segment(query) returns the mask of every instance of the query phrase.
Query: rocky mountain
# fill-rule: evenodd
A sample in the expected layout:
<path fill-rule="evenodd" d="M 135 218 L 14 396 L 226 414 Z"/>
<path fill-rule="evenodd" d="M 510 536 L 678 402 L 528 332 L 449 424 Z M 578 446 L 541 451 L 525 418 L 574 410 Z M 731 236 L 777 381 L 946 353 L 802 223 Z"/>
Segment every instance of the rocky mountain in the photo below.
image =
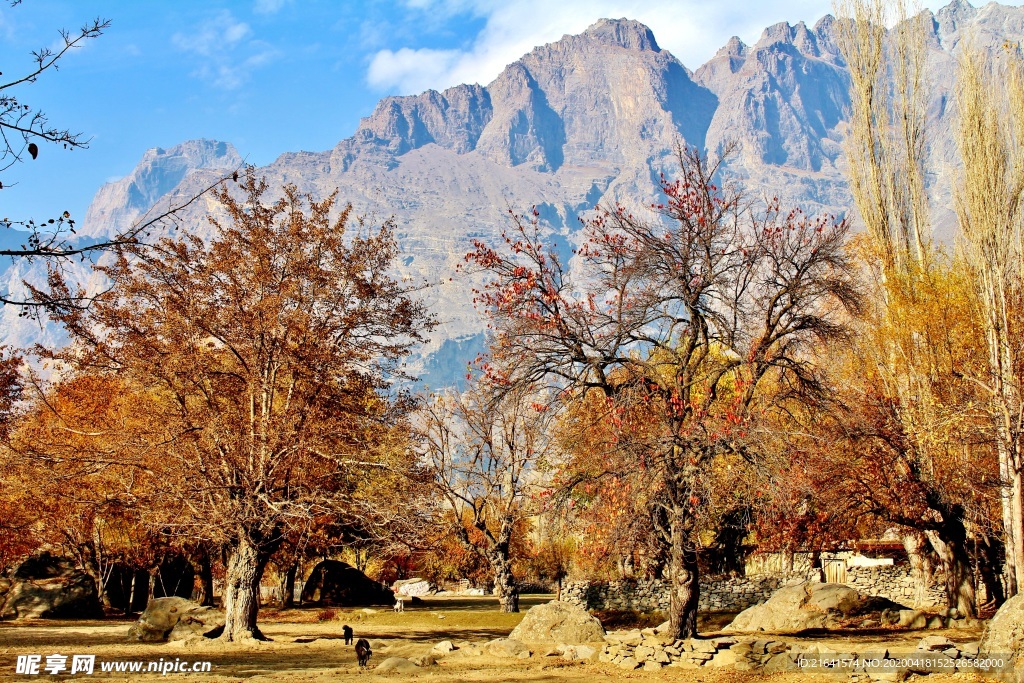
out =
<path fill-rule="evenodd" d="M 600 20 L 582 33 L 537 48 L 509 66 L 490 85 L 466 85 L 409 96 L 384 98 L 353 134 L 328 151 L 287 153 L 260 170 L 273 185 L 287 182 L 320 196 L 335 190 L 372 222 L 395 217 L 404 254 L 398 274 L 431 284 L 425 295 L 443 323 L 418 364 L 433 386 L 462 373 L 466 361 L 481 348 L 483 324 L 471 305 L 471 285 L 450 276 L 475 237 L 496 241 L 507 222 L 507 209 L 537 208 L 555 243 L 567 251 L 579 237 L 577 217 L 603 203 L 619 201 L 642 207 L 656 197 L 658 173 L 673 171 L 673 148 L 679 141 L 713 150 L 733 140 L 740 146 L 724 172 L 745 184 L 752 195 L 774 195 L 809 212 L 849 213 L 851 202 L 844 177 L 843 135 L 849 105 L 847 70 L 835 42 L 834 20 L 827 16 L 812 27 L 782 23 L 767 28 L 753 46 L 732 38 L 712 59 L 692 72 L 658 44 L 652 29 L 628 19 Z M 92 238 L 112 234 L 139 219 L 150 206 L 195 193 L 219 173 L 240 163 L 236 150 L 224 142 L 191 141 L 167 150 L 149 150 L 132 175 L 101 188 L 87 214 L 83 231 Z M 939 161 L 950 158 L 950 93 L 957 47 L 967 34 L 986 46 L 1024 39 L 1024 9 L 991 3 L 979 9 L 959 0 L 929 16 L 932 32 L 929 60 L 936 130 L 929 152 Z M 949 177 L 938 173 L 929 179 L 937 233 L 948 237 L 951 227 Z M 198 233 L 210 229 L 200 216 L 216 207 L 197 203 L 184 218 Z"/>

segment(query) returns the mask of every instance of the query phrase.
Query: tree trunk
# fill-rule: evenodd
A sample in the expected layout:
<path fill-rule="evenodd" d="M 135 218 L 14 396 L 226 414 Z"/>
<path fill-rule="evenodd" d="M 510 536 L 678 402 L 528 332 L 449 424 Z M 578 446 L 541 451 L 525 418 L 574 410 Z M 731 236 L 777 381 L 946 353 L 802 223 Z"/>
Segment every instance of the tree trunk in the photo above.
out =
<path fill-rule="evenodd" d="M 1014 472 L 1010 456 L 1002 432 L 997 426 L 997 448 L 1000 477 L 1003 484 L 1000 498 L 1003 526 L 1003 543 L 1005 548 L 1004 575 L 1007 598 L 1013 597 L 1018 591 L 1018 576 L 1024 567 L 1017 566 L 1022 544 L 1020 520 L 1021 479 L 1020 474 Z"/>
<path fill-rule="evenodd" d="M 912 607 L 920 607 L 926 604 L 927 591 L 932 581 L 932 569 L 931 562 L 927 554 L 927 546 L 928 542 L 923 533 L 919 531 L 912 531 L 903 535 L 902 540 L 911 568 L 911 574 L 915 582 L 915 595 Z"/>
<path fill-rule="evenodd" d="M 197 562 L 197 575 L 199 579 L 200 586 L 198 600 L 202 606 L 213 606 L 215 602 L 212 562 L 210 555 L 206 550 L 202 550 Z"/>
<path fill-rule="evenodd" d="M 1013 555 L 1013 566 L 1015 574 L 1014 591 L 1011 595 L 1007 590 L 1007 597 L 1011 597 L 1021 590 L 1024 585 L 1024 480 L 1019 469 L 1011 475 L 1012 511 L 1011 517 L 1014 531 L 1013 540 L 1015 545 L 1007 549 L 1006 556 Z M 1019 454 L 1015 454 L 1014 461 L 1019 459 Z"/>
<path fill-rule="evenodd" d="M 622 578 L 627 579 L 632 579 L 635 574 L 635 564 L 632 549 L 620 557 L 619 566 Z"/>
<path fill-rule="evenodd" d="M 150 576 L 148 572 L 142 569 L 135 569 L 133 575 L 131 585 L 131 595 L 129 603 L 129 612 L 139 612 L 144 611 L 148 604 L 150 597 Z"/>
<path fill-rule="evenodd" d="M 980 576 L 985 589 L 986 606 L 997 608 L 1005 602 L 1005 597 L 1000 579 L 1000 573 L 1002 549 L 997 538 L 986 535 L 976 543 Z"/>
<path fill-rule="evenodd" d="M 282 582 L 282 608 L 289 608 L 294 607 L 295 584 L 297 575 L 298 566 L 298 562 L 292 562 L 285 573 Z"/>
<path fill-rule="evenodd" d="M 689 546 L 682 519 L 677 513 L 671 523 L 671 532 L 670 575 L 671 585 L 669 613 L 670 632 L 675 639 L 687 639 L 697 636 L 697 616 L 699 597 L 699 575 L 696 554 Z"/>
<path fill-rule="evenodd" d="M 946 576 L 946 587 L 947 607 L 956 609 L 959 617 L 977 618 L 976 598 L 972 577 L 970 558 L 967 551 L 966 532 L 961 519 L 951 515 L 946 517 L 943 523 L 938 530 L 925 532 L 929 541 L 942 561 Z"/>
<path fill-rule="evenodd" d="M 519 596 L 517 583 L 511 569 L 511 563 L 508 556 L 507 546 L 499 543 L 499 546 L 491 550 L 489 559 L 494 575 L 494 594 L 499 598 L 500 612 L 513 613 L 519 613 Z"/>
<path fill-rule="evenodd" d="M 236 641 L 248 639 L 266 640 L 257 625 L 257 617 L 259 606 L 259 587 L 265 565 L 265 560 L 251 541 L 243 534 L 237 545 L 231 551 L 228 559 L 224 590 L 224 599 L 225 625 L 221 638 L 226 641 Z"/>

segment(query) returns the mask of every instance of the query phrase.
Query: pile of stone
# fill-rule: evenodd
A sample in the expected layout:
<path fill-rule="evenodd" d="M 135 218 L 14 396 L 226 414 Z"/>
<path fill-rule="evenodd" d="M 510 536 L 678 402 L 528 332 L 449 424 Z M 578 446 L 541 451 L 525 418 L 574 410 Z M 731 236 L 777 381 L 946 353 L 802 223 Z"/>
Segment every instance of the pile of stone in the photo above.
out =
<path fill-rule="evenodd" d="M 980 627 L 982 623 L 979 619 L 971 618 L 966 618 L 959 614 L 955 608 L 944 608 L 939 610 L 921 610 L 905 609 L 894 612 L 888 622 L 883 618 L 883 623 L 888 623 L 910 629 L 972 629 Z"/>
<path fill-rule="evenodd" d="M 673 639 L 660 633 L 664 628 L 612 632 L 605 636 L 606 644 L 599 655 L 599 661 L 611 663 L 625 670 L 658 670 L 667 666 L 683 668 L 716 667 L 732 667 L 738 670 L 771 672 L 797 669 L 790 647 L 783 641 L 769 639 L 747 639 L 729 636 L 704 639 L 696 638 L 683 640 Z"/>
<path fill-rule="evenodd" d="M 952 674 L 957 672 L 996 673 L 1001 671 L 984 669 L 978 660 L 980 647 L 977 642 L 956 644 L 942 636 L 928 636 L 920 641 L 915 649 L 910 651 L 889 651 L 878 653 L 837 652 L 823 646 L 812 646 L 803 650 L 798 658 L 816 658 L 819 662 L 817 669 L 821 673 L 821 663 L 826 662 L 835 673 L 843 672 L 851 681 L 904 681 L 912 674 L 925 675 L 936 673 Z"/>

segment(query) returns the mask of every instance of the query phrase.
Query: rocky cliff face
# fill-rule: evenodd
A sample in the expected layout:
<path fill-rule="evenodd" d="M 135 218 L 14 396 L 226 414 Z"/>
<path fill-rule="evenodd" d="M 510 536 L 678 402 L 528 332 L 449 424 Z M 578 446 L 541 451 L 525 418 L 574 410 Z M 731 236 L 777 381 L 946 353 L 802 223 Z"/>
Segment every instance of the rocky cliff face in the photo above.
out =
<path fill-rule="evenodd" d="M 168 149 L 154 148 L 146 151 L 142 159 L 129 175 L 101 187 L 87 211 L 83 222 L 81 234 L 93 237 L 108 237 L 136 223 L 155 208 L 174 199 L 175 191 L 189 175 L 198 170 L 224 171 L 237 168 L 243 163 L 236 149 L 228 143 L 208 140 L 191 140 Z"/>
<path fill-rule="evenodd" d="M 578 238 L 578 216 L 602 202 L 623 201 L 640 207 L 656 197 L 658 172 L 673 170 L 672 150 L 679 141 L 713 150 L 733 140 L 740 146 L 724 172 L 745 183 L 752 196 L 774 195 L 809 212 L 850 213 L 851 202 L 843 175 L 842 142 L 848 105 L 848 72 L 835 43 L 833 19 L 827 16 L 812 27 L 782 23 L 769 27 L 752 47 L 734 38 L 694 73 L 659 46 L 650 28 L 631 20 L 600 20 L 583 33 L 538 48 L 509 66 L 488 86 L 469 85 L 382 100 L 352 135 L 327 152 L 286 154 L 261 170 L 273 185 L 288 181 L 319 196 L 340 189 L 340 197 L 374 221 L 395 216 L 404 255 L 399 274 L 432 284 L 425 295 L 443 323 L 422 362 L 434 385 L 466 369 L 459 350 L 478 349 L 483 325 L 472 307 L 470 284 L 448 280 L 473 238 L 499 240 L 508 207 L 521 210 L 536 206 L 555 243 L 567 252 Z M 239 165 L 238 153 L 226 143 L 195 140 L 167 150 L 149 150 L 132 175 L 100 189 L 82 227 L 88 236 L 110 235 L 127 227 L 154 203 L 196 192 L 220 172 Z M 1024 38 L 1024 9 L 990 4 L 978 10 L 958 0 L 932 16 L 931 66 L 936 134 L 930 152 L 939 160 L 952 158 L 950 95 L 957 45 L 970 32 L 985 46 Z M 930 186 L 937 232 L 948 236 L 951 226 L 949 178 L 937 175 Z M 201 234 L 210 229 L 201 216 L 213 208 L 207 203 L 194 206 L 185 221 Z"/>

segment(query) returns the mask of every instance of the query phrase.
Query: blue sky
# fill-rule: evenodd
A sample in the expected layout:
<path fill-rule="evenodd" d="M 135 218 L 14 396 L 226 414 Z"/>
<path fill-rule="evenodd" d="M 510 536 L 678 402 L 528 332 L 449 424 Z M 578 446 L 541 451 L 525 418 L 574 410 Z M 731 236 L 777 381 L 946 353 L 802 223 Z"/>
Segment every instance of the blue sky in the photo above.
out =
<path fill-rule="evenodd" d="M 537 45 L 579 32 L 601 17 L 630 17 L 649 24 L 661 44 L 694 70 L 733 35 L 754 43 L 764 26 L 781 21 L 814 23 L 832 8 L 829 0 L 770 0 L 753 4 L 745 0 L 645 0 L 369 0 L 365 2 L 332 2 L 327 0 L 171 1 L 139 0 L 26 0 L 19 6 L 0 5 L 0 69 L 5 80 L 31 68 L 31 51 L 57 42 L 59 28 L 73 29 L 98 16 L 113 21 L 109 31 L 63 61 L 60 69 L 17 91 L 22 101 L 47 112 L 52 123 L 92 137 L 90 149 L 70 152 L 44 146 L 39 159 L 4 171 L 0 193 L 0 215 L 14 219 L 47 216 L 67 209 L 80 218 L 99 185 L 129 172 L 146 149 L 202 137 L 232 142 L 251 163 L 266 164 L 285 151 L 327 149 L 351 134 L 381 96 L 444 88 L 462 82 L 488 83 L 507 64 Z M 934 10 L 945 2 L 928 2 Z"/>

